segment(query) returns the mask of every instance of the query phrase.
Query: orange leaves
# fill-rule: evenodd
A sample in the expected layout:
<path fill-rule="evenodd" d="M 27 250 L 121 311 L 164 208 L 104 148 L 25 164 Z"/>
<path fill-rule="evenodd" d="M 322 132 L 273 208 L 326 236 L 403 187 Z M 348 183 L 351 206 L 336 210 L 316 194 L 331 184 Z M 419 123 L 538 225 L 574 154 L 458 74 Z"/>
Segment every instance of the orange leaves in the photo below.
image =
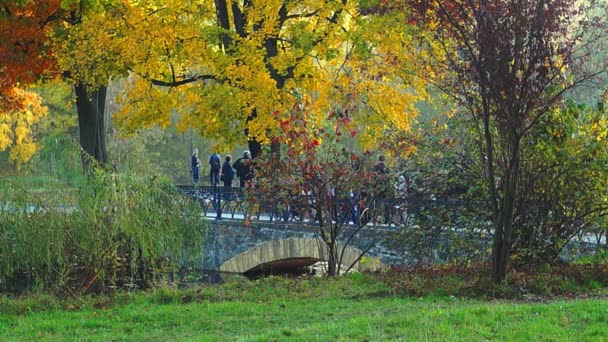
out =
<path fill-rule="evenodd" d="M 52 27 L 53 16 L 60 10 L 60 0 L 29 1 L 24 5 L 11 1 L 5 2 L 0 12 L 0 151 L 10 150 L 10 160 L 19 168 L 21 164 L 29 160 L 38 149 L 32 131 L 35 126 L 47 113 L 47 108 L 42 106 L 40 96 L 22 89 L 17 86 L 32 84 L 44 74 L 53 71 L 55 63 L 52 50 L 49 46 L 47 35 Z"/>
<path fill-rule="evenodd" d="M 3 2 L 3 7 L 0 11 L 0 58 L 2 62 L 0 82 L 0 95 L 10 91 L 16 83 L 28 84 L 33 82 L 43 73 L 50 70 L 54 64 L 53 54 L 48 44 L 47 35 L 52 27 L 52 21 L 60 8 L 60 0 L 37 0 L 29 1 L 24 5 L 14 1 Z M 10 106 L 8 102 L 4 101 L 0 106 Z"/>
<path fill-rule="evenodd" d="M 47 113 L 47 108 L 42 106 L 40 96 L 20 88 L 35 82 L 43 76 L 54 73 L 55 59 L 47 37 L 52 28 L 57 15 L 60 11 L 60 0 L 32 0 L 24 3 L 17 1 L 4 1 L 0 10 L 0 151 L 10 150 L 10 160 L 19 168 L 22 163 L 28 161 L 38 149 L 34 139 L 32 131 L 34 127 Z"/>

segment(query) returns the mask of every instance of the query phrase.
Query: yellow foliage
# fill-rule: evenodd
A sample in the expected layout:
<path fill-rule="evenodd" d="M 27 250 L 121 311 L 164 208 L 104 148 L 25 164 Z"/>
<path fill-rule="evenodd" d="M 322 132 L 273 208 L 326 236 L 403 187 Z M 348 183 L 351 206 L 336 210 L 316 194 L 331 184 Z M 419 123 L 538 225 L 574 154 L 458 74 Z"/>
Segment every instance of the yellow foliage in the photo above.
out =
<path fill-rule="evenodd" d="M 20 104 L 17 109 L 9 112 L 0 112 L 0 151 L 10 150 L 10 159 L 18 168 L 32 157 L 38 149 L 38 145 L 34 141 L 32 132 L 35 126 L 43 117 L 47 115 L 48 109 L 41 104 L 41 99 L 37 94 L 18 88 L 13 88 L 9 95 L 14 103 Z"/>
<path fill-rule="evenodd" d="M 229 29 L 221 28 L 214 5 L 223 1 L 145 0 L 125 0 L 103 13 L 89 13 L 78 26 L 66 30 L 68 36 L 56 39 L 60 66 L 89 85 L 105 84 L 109 77 L 124 76 L 129 69 L 129 86 L 122 98 L 116 121 L 128 133 L 152 125 L 166 126 L 173 122 L 182 130 L 192 127 L 205 136 L 227 145 L 244 143 L 244 129 L 250 137 L 267 144 L 278 132 L 277 114 L 286 115 L 298 101 L 297 94 L 311 111 L 313 119 L 319 126 L 335 108 L 348 109 L 354 123 L 362 128 L 363 136 L 361 142 L 371 146 L 382 137 L 386 128 L 408 130 L 418 112 L 414 104 L 427 97 L 425 77 L 435 77 L 436 71 L 425 64 L 433 52 L 416 44 L 416 36 L 422 34 L 406 24 L 406 13 L 396 13 L 379 17 L 364 17 L 359 14 L 357 2 L 330 0 L 254 0 L 246 2 L 227 1 Z M 236 27 L 234 8 L 241 10 L 246 24 L 242 29 Z M 168 86 L 162 87 L 151 85 L 153 80 Z"/>
<path fill-rule="evenodd" d="M 126 24 L 121 18 L 124 8 L 116 7 L 107 12 L 90 10 L 84 13 L 81 22 L 77 25 L 68 26 L 64 27 L 64 33 L 54 38 L 55 50 L 59 68 L 68 71 L 71 78 L 85 84 L 92 86 L 106 85 L 111 76 L 120 76 L 125 75 L 127 68 L 125 61 L 121 56 L 121 49 L 127 48 L 123 45 L 124 37 L 121 32 Z"/>

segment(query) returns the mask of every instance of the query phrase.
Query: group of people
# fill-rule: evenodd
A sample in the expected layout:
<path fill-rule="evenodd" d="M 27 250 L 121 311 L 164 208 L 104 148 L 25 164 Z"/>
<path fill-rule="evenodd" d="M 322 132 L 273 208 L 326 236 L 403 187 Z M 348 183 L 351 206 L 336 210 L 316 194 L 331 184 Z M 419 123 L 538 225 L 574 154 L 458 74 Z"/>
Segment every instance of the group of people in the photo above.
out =
<path fill-rule="evenodd" d="M 231 163 L 232 157 L 229 155 L 225 156 L 225 160 L 222 165 L 220 154 L 216 153 L 212 153 L 209 158 L 209 181 L 211 186 L 218 186 L 222 181 L 224 187 L 231 187 L 235 177 L 239 177 L 239 187 L 249 187 L 253 178 L 253 161 L 249 151 L 244 151 L 243 157 L 239 158 L 232 164 Z M 198 149 L 194 148 L 191 158 L 191 173 L 194 184 L 198 184 L 201 167 L 201 162 L 198 153 Z"/>

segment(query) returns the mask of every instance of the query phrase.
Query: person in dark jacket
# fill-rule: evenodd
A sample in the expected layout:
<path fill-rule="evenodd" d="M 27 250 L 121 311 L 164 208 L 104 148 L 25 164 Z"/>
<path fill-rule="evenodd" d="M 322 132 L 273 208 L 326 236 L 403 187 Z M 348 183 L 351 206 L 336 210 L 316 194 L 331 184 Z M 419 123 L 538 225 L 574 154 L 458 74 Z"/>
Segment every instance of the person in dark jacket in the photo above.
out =
<path fill-rule="evenodd" d="M 384 156 L 380 155 L 377 162 L 374 167 L 374 171 L 378 174 L 384 174 L 388 173 L 388 171 L 385 164 L 385 160 Z"/>
<path fill-rule="evenodd" d="M 237 159 L 233 165 L 233 167 L 236 171 L 236 176 L 239 177 L 240 183 L 241 188 L 245 187 L 246 182 L 250 181 L 253 175 L 251 168 L 252 164 L 250 152 L 245 150 L 243 157 Z"/>
<path fill-rule="evenodd" d="M 209 176 L 211 186 L 215 186 L 219 185 L 220 179 L 221 162 L 221 158 L 218 153 L 214 153 L 210 156 L 209 161 L 210 169 Z"/>
<path fill-rule="evenodd" d="M 232 156 L 228 155 L 225 157 L 225 161 L 222 166 L 221 173 L 221 179 L 224 183 L 224 187 L 232 187 L 232 183 L 235 175 L 235 172 L 231 165 L 231 157 Z"/>

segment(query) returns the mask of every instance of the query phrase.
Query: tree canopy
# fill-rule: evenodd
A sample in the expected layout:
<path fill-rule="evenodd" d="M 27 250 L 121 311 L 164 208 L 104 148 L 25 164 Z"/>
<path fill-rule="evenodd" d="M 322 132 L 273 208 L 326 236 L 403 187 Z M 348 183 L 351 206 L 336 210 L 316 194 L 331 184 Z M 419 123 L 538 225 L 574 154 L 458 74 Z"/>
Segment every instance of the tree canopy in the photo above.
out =
<path fill-rule="evenodd" d="M 17 167 L 23 162 L 28 161 L 38 148 L 32 136 L 32 127 L 47 114 L 47 110 L 41 104 L 40 97 L 25 89 L 28 85 L 37 81 L 43 73 L 53 68 L 54 62 L 53 53 L 47 42 L 47 35 L 51 27 L 50 23 L 55 19 L 60 7 L 60 0 L 52 0 L 43 2 L 35 1 L 26 2 L 20 1 L 9 1 L 0 6 L 0 151 L 11 149 L 10 159 L 16 163 Z"/>
<path fill-rule="evenodd" d="M 3 74 L 3 81 L 0 87 L 0 107 L 5 121 L 14 121 L 11 117 L 31 105 L 19 101 L 30 97 L 13 96 L 15 87 L 25 88 L 38 81 L 62 77 L 68 80 L 74 85 L 79 123 L 80 142 L 84 152 L 103 162 L 107 159 L 105 153 L 105 134 L 103 125 L 105 90 L 109 75 L 114 75 L 118 72 L 107 73 L 108 69 L 102 66 L 107 64 L 89 65 L 86 72 L 75 67 L 67 67 L 61 52 L 69 48 L 69 38 L 72 31 L 81 29 L 80 25 L 86 17 L 104 16 L 107 10 L 115 7 L 117 1 L 95 0 L 85 1 L 63 0 L 8 0 L 0 9 L 0 23 L 3 27 L 2 33 L 4 36 L 0 48 L 3 63 L 0 68 Z M 106 73 L 106 80 L 104 84 L 92 82 L 87 72 L 98 74 Z M 4 146 L 17 148 L 20 141 L 15 140 L 14 144 Z M 32 113 L 34 118 L 39 119 L 42 113 Z M 106 46 L 95 46 L 105 52 Z M 79 45 L 87 45 L 85 41 L 79 41 Z M 30 126 L 36 122 L 30 119 Z"/>
<path fill-rule="evenodd" d="M 425 71 L 423 63 L 428 52 L 417 46 L 414 37 L 418 33 L 414 27 L 404 29 L 405 12 L 379 17 L 361 15 L 358 1 L 312 0 L 300 2 L 286 1 L 254 1 L 234 2 L 220 0 L 214 1 L 147 1 L 127 2 L 121 7 L 112 9 L 112 15 L 91 17 L 84 21 L 68 40 L 75 42 L 97 42 L 103 49 L 76 43 L 67 45 L 63 57 L 69 70 L 84 63 L 93 63 L 98 70 L 129 70 L 131 77 L 129 86 L 116 119 L 122 128 L 131 131 L 154 124 L 166 126 L 177 116 L 178 128 L 194 127 L 203 135 L 230 146 L 248 139 L 253 151 L 259 151 L 259 144 L 269 144 L 278 131 L 277 115 L 287 117 L 291 104 L 299 97 L 304 97 L 320 121 L 330 111 L 344 111 L 345 115 L 365 121 L 365 135 L 370 142 L 382 137 L 382 131 L 389 125 L 397 129 L 407 129 L 417 112 L 415 103 L 426 95 L 425 82 L 418 75 Z M 94 84 L 96 74 L 85 75 Z"/>
<path fill-rule="evenodd" d="M 370 15 L 365 1 L 335 0 L 279 1 L 207 1 L 166 1 L 144 0 L 139 1 L 85 0 L 23 1 L 13 0 L 4 5 L 2 18 L 12 29 L 3 31 L 22 40 L 3 40 L 3 54 L 10 56 L 3 69 L 13 75 L 7 83 L 27 85 L 42 77 L 62 76 L 72 81 L 76 92 L 82 145 L 85 151 L 102 161 L 106 159 L 103 132 L 105 89 L 110 78 L 130 77 L 116 121 L 126 131 L 132 132 L 151 125 L 166 126 L 174 121 L 183 130 L 190 127 L 228 147 L 248 141 L 255 156 L 260 150 L 261 144 L 270 144 L 278 130 L 275 112 L 285 116 L 296 97 L 305 97 L 319 120 L 330 111 L 343 111 L 348 116 L 366 123 L 362 141 L 369 144 L 382 137 L 385 128 L 407 129 L 417 112 L 415 103 L 426 95 L 426 84 L 420 76 L 431 70 L 424 62 L 432 53 L 418 46 L 414 37 L 425 33 L 405 24 L 407 12 L 395 12 L 382 16 Z"/>

